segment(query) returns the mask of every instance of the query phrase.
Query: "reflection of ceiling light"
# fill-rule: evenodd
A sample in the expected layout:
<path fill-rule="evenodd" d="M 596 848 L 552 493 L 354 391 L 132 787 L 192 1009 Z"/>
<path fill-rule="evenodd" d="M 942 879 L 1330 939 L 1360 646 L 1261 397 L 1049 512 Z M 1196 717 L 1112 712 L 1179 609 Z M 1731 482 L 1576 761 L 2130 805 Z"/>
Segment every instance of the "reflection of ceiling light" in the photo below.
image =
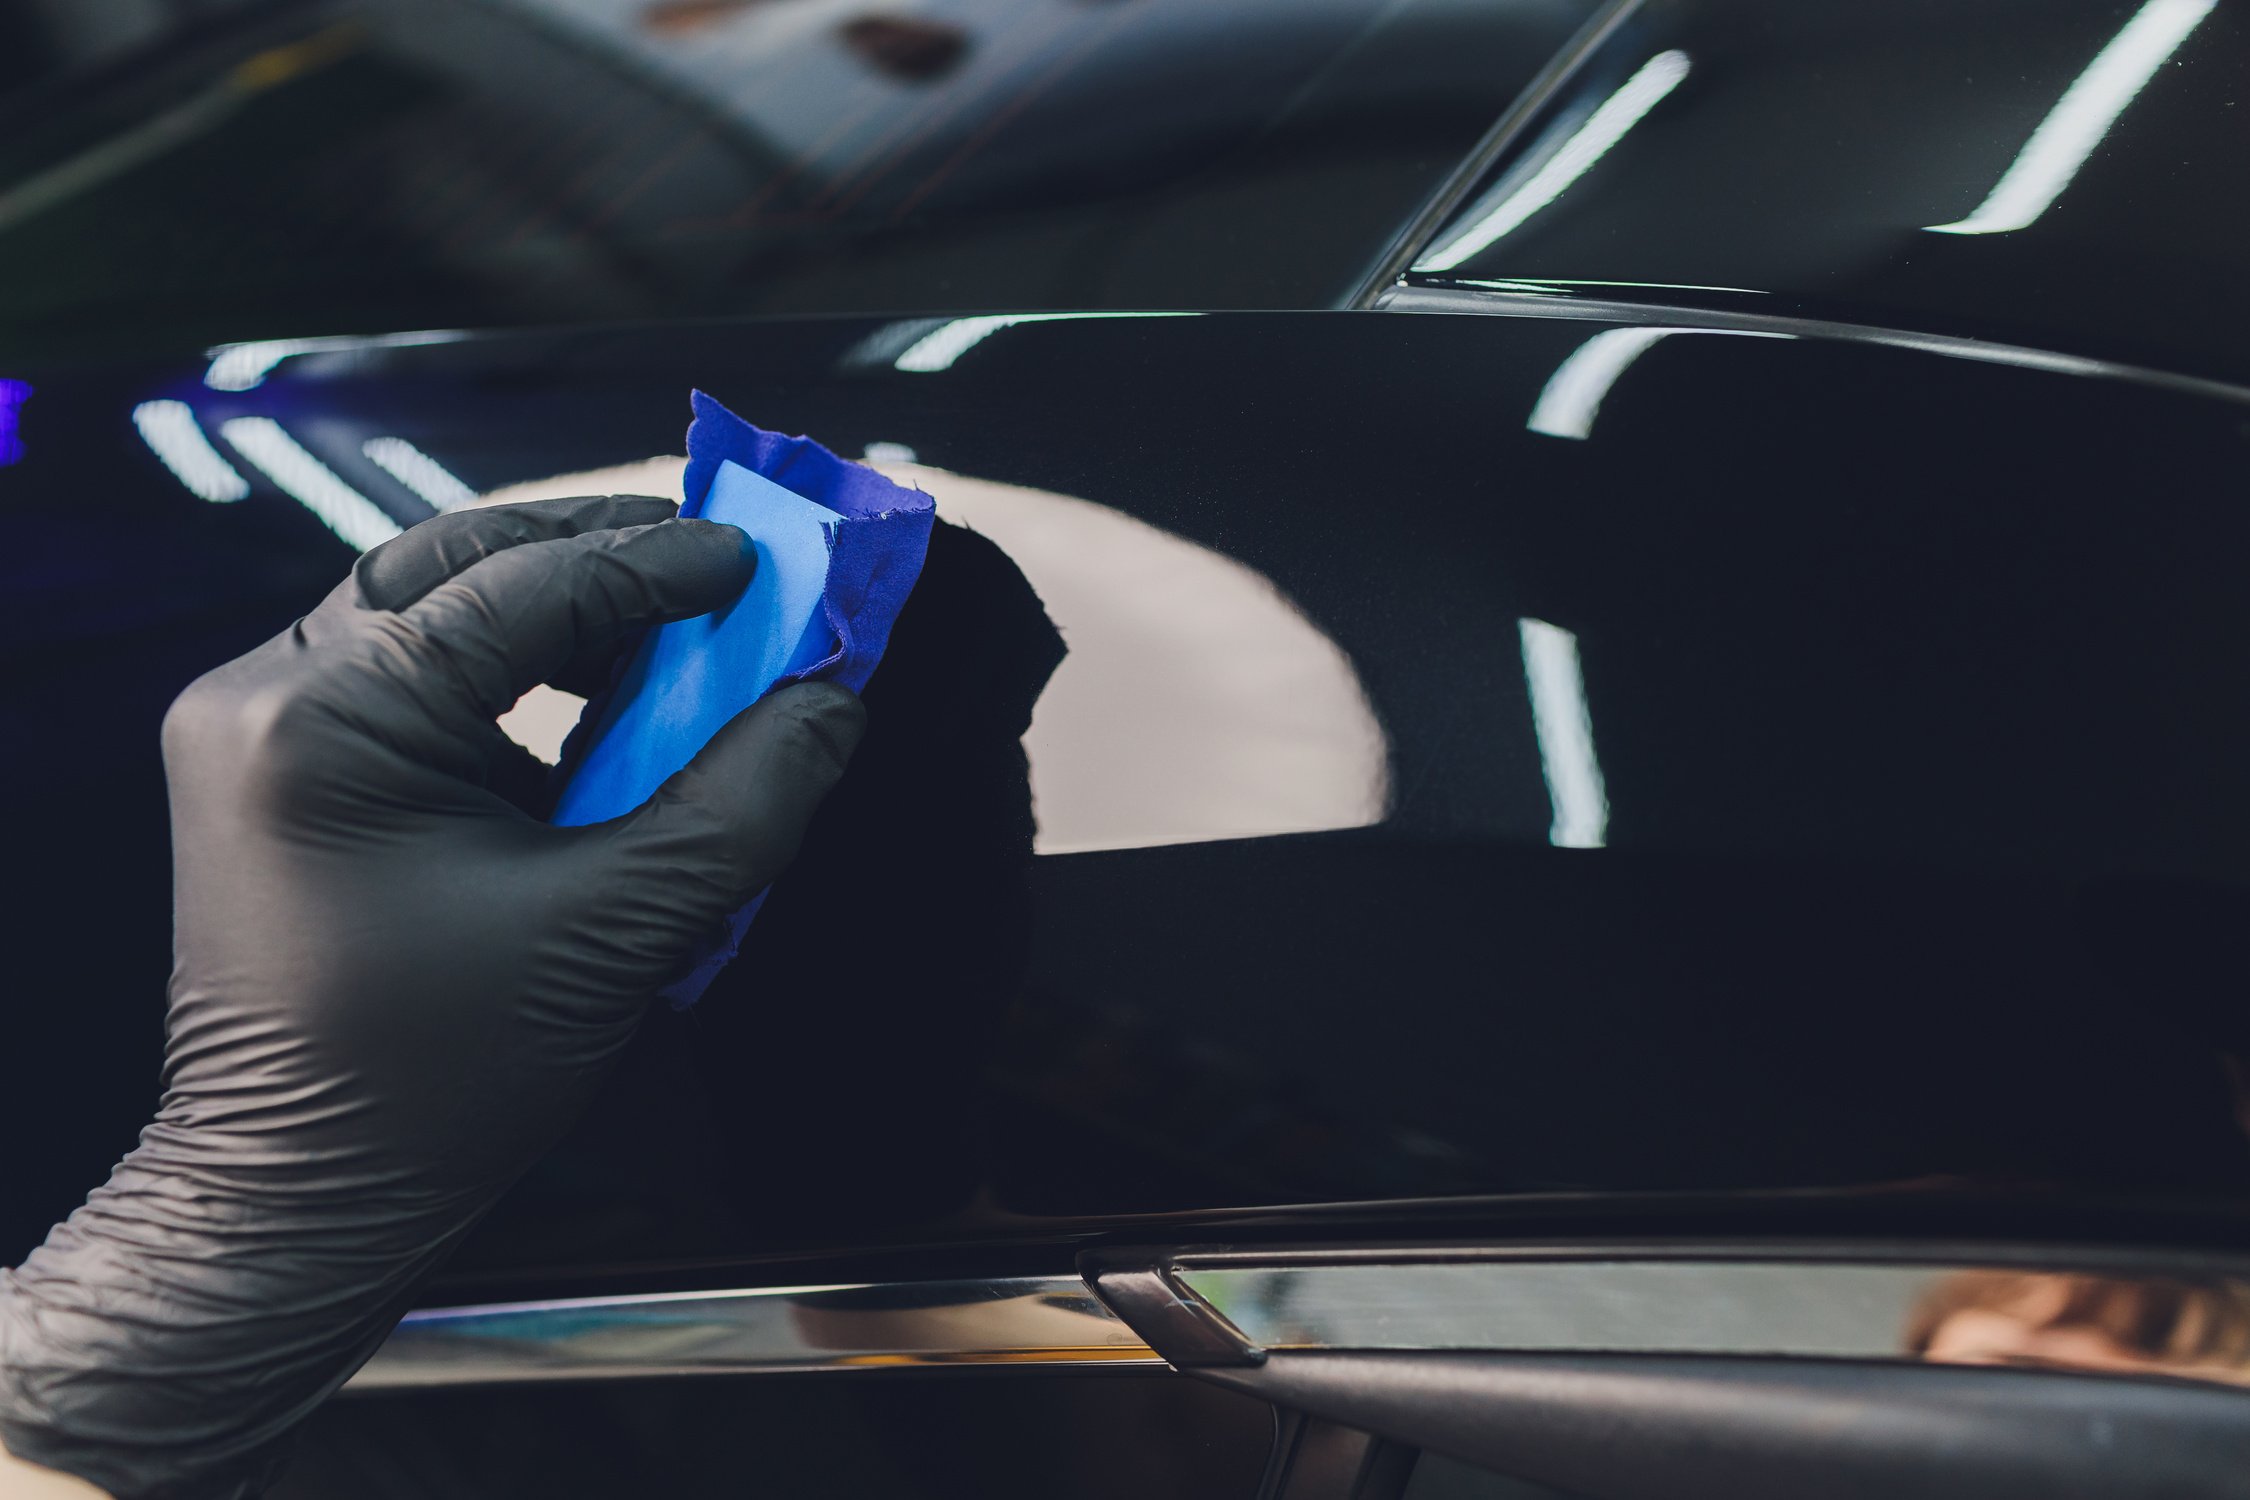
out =
<path fill-rule="evenodd" d="M 1617 328 L 1594 335 L 1565 358 L 1546 382 L 1526 423 L 1528 430 L 1549 436 L 1580 440 L 1587 439 L 1604 398 L 1624 372 L 1648 349 L 1673 334 L 1720 334 L 1738 337 L 1791 338 L 1795 335 L 1762 331 L 1673 327 L 1651 328 Z"/>
<path fill-rule="evenodd" d="M 178 401 L 162 400 L 143 403 L 135 407 L 131 417 L 138 431 L 155 455 L 191 493 L 208 502 L 221 503 L 241 501 L 251 493 L 248 482 L 208 441 L 189 406 Z"/>
<path fill-rule="evenodd" d="M 1046 855 L 1359 827 L 1381 822 L 1389 800 L 1388 743 L 1348 654 L 1263 574 L 1235 558 L 1088 499 L 965 476 L 934 467 L 898 465 L 885 472 L 934 496 L 940 519 L 965 525 L 1001 548 L 1029 582 L 1070 649 L 1039 699 L 1024 739 L 1037 818 L 1036 850 Z"/>
<path fill-rule="evenodd" d="M 2148 0 L 2064 93 L 1985 200 L 1967 219 L 1927 227 L 1932 233 L 1985 234 L 2023 229 L 2035 221 L 2069 184 L 2124 111 L 2199 22 L 2213 9 L 2217 0 Z"/>
<path fill-rule="evenodd" d="M 1510 291 L 1546 292 L 1559 287 L 1611 287 L 1642 290 L 1694 290 L 1746 295 L 1770 295 L 1758 289 L 1702 284 L 1539 277 L 1508 280 L 1457 278 L 1456 285 Z"/>
<path fill-rule="evenodd" d="M 1672 49 L 1651 58 L 1611 96 L 1535 171 L 1451 238 L 1434 247 L 1413 269 L 1423 272 L 1440 272 L 1456 268 L 1511 232 L 1540 209 L 1553 201 L 1608 152 L 1643 116 L 1682 82 L 1691 68 L 1687 53 Z"/>
<path fill-rule="evenodd" d="M 1349 655 L 1265 576 L 1237 560 L 1103 504 L 1063 494 L 969 477 L 876 454 L 891 477 L 933 495 L 940 519 L 968 527 L 1001 548 L 1027 579 L 1070 648 L 1038 700 L 1024 741 L 1037 820 L 1035 849 L 1043 855 L 1361 827 L 1382 821 L 1389 799 L 1389 747 Z M 679 493 L 686 459 L 662 456 L 615 468 L 532 481 L 490 493 L 483 503 L 606 492 Z M 550 689 L 534 689 L 499 723 L 512 739 L 552 763 L 583 702 Z"/>
<path fill-rule="evenodd" d="M 1526 425 L 1530 431 L 1557 437 L 1583 440 L 1588 437 L 1602 401 L 1615 381 L 1644 351 L 1676 330 L 1668 328 L 1628 328 L 1610 330 L 1594 335 L 1563 360 L 1543 387 Z"/>
<path fill-rule="evenodd" d="M 989 315 L 950 320 L 918 339 L 893 360 L 894 369 L 915 373 L 933 373 L 950 369 L 964 353 L 999 331 L 1018 324 L 1059 321 L 1199 316 L 1192 312 L 1069 312 Z"/>
<path fill-rule="evenodd" d="M 1604 846 L 1609 809 L 1604 781 L 1594 750 L 1589 711 L 1575 634 L 1543 621 L 1526 617 L 1519 622 L 1525 670 L 1543 768 L 1553 808 L 1550 843 L 1562 848 L 1596 848 Z"/>
<path fill-rule="evenodd" d="M 400 525 L 365 496 L 349 486 L 296 441 L 277 423 L 265 417 L 242 417 L 223 422 L 219 431 L 228 443 L 348 543 L 363 552 L 402 533 Z"/>
<path fill-rule="evenodd" d="M 541 683 L 526 691 L 509 711 L 497 718 L 497 725 L 506 736 L 547 765 L 559 764 L 565 742 L 577 725 L 587 699 Z"/>
<path fill-rule="evenodd" d="M 257 387 L 272 369 L 293 354 L 304 352 L 311 347 L 311 340 L 283 340 L 231 345 L 212 350 L 212 361 L 204 378 L 206 385 L 214 389 L 229 391 L 244 391 Z"/>
<path fill-rule="evenodd" d="M 1022 323 L 1059 320 L 1067 314 L 1023 314 L 982 316 L 948 321 L 932 332 L 923 336 L 896 357 L 893 368 L 906 372 L 933 373 L 948 369 L 971 348 L 1003 329 Z"/>
<path fill-rule="evenodd" d="M 442 512 L 472 504 L 478 498 L 472 488 L 408 441 L 395 437 L 377 437 L 366 441 L 361 447 L 365 456 L 437 511 Z"/>
<path fill-rule="evenodd" d="M 379 348 L 406 347 L 461 341 L 469 336 L 458 330 L 430 330 L 366 337 L 336 337 L 272 340 L 223 345 L 207 351 L 211 361 L 203 380 L 212 389 L 242 392 L 258 387 L 275 367 L 290 357 L 308 353 L 356 351 Z"/>

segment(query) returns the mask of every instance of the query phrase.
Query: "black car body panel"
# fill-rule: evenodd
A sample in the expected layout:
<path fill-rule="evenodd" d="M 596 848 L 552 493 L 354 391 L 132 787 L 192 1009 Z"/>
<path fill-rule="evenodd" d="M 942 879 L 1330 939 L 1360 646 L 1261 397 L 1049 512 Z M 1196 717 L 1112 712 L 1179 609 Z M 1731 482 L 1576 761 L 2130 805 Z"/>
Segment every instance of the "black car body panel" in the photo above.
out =
<path fill-rule="evenodd" d="M 131 396 L 184 397 L 207 430 L 266 416 L 404 522 L 422 503 L 360 456 L 369 437 L 402 437 L 483 489 L 667 452 L 691 382 L 770 425 L 893 454 L 973 531 L 946 530 L 875 686 L 868 748 L 732 971 L 692 1015 L 656 1017 L 609 1102 L 455 1262 L 458 1274 L 1077 1234 L 1147 1216 L 1456 1198 L 1463 1214 L 1606 1195 L 1848 1195 L 1921 1182 L 1941 1195 L 2201 1212 L 2235 1223 L 2250 1170 L 2227 1073 L 2243 1027 L 2209 965 L 2239 930 L 2250 701 L 2228 688 L 2250 605 L 2235 578 L 2250 519 L 2227 495 L 2148 480 L 2151 451 L 2186 475 L 2225 472 L 2245 439 L 2242 404 L 2145 384 L 1839 340 L 1646 330 L 1576 437 L 1556 435 L 1556 384 L 1617 330 L 1574 320 L 1337 313 L 1070 319 L 996 327 L 938 371 L 875 356 L 929 325 L 817 321 L 523 335 L 293 356 L 248 392 L 216 392 L 155 370 L 47 394 L 50 438 L 85 460 L 11 474 L 45 588 L 11 590 L 24 781 L 47 787 L 25 839 L 56 870 L 79 848 L 142 849 L 158 809 L 153 718 L 186 676 L 301 612 L 351 556 L 311 512 L 264 484 L 243 503 L 205 505 L 115 432 Z M 153 1037 L 165 879 L 151 859 L 109 881 L 102 943 L 54 952 L 40 990 L 141 995 Z M 1569 830 L 1527 663 L 1526 622 L 1574 636 L 1601 795 L 1594 825 Z M 52 1067 L 106 1080 L 122 1122 L 148 1057 L 89 1047 L 113 1012 L 53 1006 Z M 82 923 L 87 891 L 61 877 L 28 894 L 41 929 Z M 110 719 L 100 758 L 52 728 L 89 699 Z"/>

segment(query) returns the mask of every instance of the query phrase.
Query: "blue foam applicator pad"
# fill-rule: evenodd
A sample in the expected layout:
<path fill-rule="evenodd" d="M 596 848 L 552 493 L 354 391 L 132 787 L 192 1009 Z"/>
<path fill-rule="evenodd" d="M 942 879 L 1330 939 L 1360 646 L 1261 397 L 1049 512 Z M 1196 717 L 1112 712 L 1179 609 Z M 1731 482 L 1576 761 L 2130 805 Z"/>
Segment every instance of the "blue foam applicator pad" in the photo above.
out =
<path fill-rule="evenodd" d="M 934 517 L 933 500 L 803 438 L 769 433 L 744 421 L 701 392 L 694 392 L 682 515 L 733 524 L 750 535 L 758 553 L 754 578 L 736 603 L 706 616 L 659 626 L 648 633 L 605 698 L 590 708 L 564 751 L 568 776 L 552 821 L 571 826 L 606 821 L 639 806 L 734 716 L 782 684 L 818 678 L 860 691 L 870 678 L 922 566 Z M 738 910 L 685 976 L 660 992 L 677 1007 L 692 1005 L 735 953 L 765 894 Z"/>

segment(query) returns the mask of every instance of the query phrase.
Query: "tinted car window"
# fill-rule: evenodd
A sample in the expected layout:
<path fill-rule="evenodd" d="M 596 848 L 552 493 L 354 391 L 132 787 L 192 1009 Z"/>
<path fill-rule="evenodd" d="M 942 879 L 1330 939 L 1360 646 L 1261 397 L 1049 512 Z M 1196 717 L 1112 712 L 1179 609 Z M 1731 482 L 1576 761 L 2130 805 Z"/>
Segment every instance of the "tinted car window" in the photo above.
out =
<path fill-rule="evenodd" d="M 196 338 L 765 311 L 1331 304 L 1347 294 L 1415 210 L 1591 8 L 1584 0 L 1254 0 L 948 0 L 904 9 L 845 0 L 363 0 L 278 6 L 182 28 L 89 74 L 64 70 L 0 103 L 0 325 L 65 350 L 171 332 Z"/>
<path fill-rule="evenodd" d="M 1593 297 L 1620 295 L 1973 335 L 2229 378 L 2250 376 L 2250 291 L 2238 273 L 2250 227 L 2239 186 L 2250 179 L 2250 136 L 2240 117 L 2250 92 L 2250 13 L 2205 1 L 1914 0 L 1883 6 L 1807 5 L 1788 0 L 1651 0 L 1601 47 L 1454 220 L 1418 256 L 1415 277 Z"/>

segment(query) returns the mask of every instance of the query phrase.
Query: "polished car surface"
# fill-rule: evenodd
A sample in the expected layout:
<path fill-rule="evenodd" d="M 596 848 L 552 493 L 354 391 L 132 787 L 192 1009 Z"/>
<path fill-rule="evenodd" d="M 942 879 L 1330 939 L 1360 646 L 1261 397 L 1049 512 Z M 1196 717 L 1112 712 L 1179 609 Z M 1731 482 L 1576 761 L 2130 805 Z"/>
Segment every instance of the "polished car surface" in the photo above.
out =
<path fill-rule="evenodd" d="M 507 336 L 289 357 L 246 392 L 195 388 L 204 363 L 127 377 L 222 439 L 280 431 L 329 476 L 304 504 L 275 485 L 221 506 L 195 499 L 146 445 L 99 440 L 116 398 L 54 393 L 46 430 L 85 461 L 18 477 L 117 498 L 26 507 L 49 557 L 105 556 L 101 575 L 50 568 L 10 598 L 52 646 L 22 677 L 18 711 L 90 695 L 152 715 L 185 672 L 287 623 L 349 557 L 313 509 L 340 486 L 398 524 L 427 508 L 366 453 L 396 439 L 478 489 L 662 455 L 676 440 L 679 371 L 770 423 L 896 454 L 951 519 L 869 700 L 876 722 L 852 779 L 710 1003 L 653 1020 L 609 1104 L 456 1262 L 460 1268 L 807 1250 L 1060 1231 L 1146 1214 L 1455 1197 L 1569 1204 L 1593 1194 L 1882 1195 L 1897 1209 L 1971 1198 L 2235 1218 L 2250 1168 L 2227 1068 L 2241 1022 L 2206 970 L 2235 928 L 2250 702 L 2217 686 L 2250 604 L 2236 580 L 2250 514 L 2193 489 L 2151 488 L 2146 457 L 2218 473 L 2243 443 L 2241 404 L 2152 386 L 1834 339 L 1633 328 L 1651 346 L 1595 398 L 1568 380 L 1617 330 L 1584 321 L 1359 313 L 1072 319 L 994 328 L 942 370 L 913 369 L 900 325 L 851 321 Z M 117 730 L 118 751 L 144 766 L 144 801 L 50 733 L 43 777 L 104 776 L 118 849 L 158 816 L 152 741 Z M 161 969 L 155 916 L 70 962 Z M 874 857 L 896 897 L 873 949 L 845 892 Z M 84 834 L 88 797 L 50 807 L 58 847 Z M 832 1002 L 812 1013 L 776 1001 L 819 977 Z M 125 627 L 96 602 L 122 596 L 151 614 Z M 1586 431 L 1556 436 L 1558 390 Z"/>
<path fill-rule="evenodd" d="M 1726 1366 L 1728 1444 L 1768 1469 L 1677 1472 L 1743 1496 L 1808 1492 L 1802 1400 L 1851 1375 L 1860 1435 L 1823 1454 L 1893 1493 L 1928 1493 L 1967 1446 L 2016 1454 L 2050 1494 L 2111 1493 L 2156 1452 L 2186 1484 L 2240 1435 L 2250 1344 L 2250 1039 L 2237 970 L 2249 899 L 2249 376 L 2239 352 L 2240 9 L 2210 0 L 1844 7 L 1710 0 L 1603 5 L 964 3 L 877 14 L 826 2 L 229 6 L 144 48 L 0 92 L 0 561 L 16 1006 L 0 1110 L 43 1150 L 13 1164 L 0 1256 L 19 1255 L 127 1145 L 153 1091 L 170 900 L 155 725 L 174 692 L 308 609 L 361 551 L 438 510 L 547 494 L 677 491 L 689 388 L 926 488 L 945 525 L 868 697 L 868 740 L 735 964 L 694 1011 L 653 1013 L 606 1098 L 467 1243 L 328 1427 L 302 1494 L 390 1493 L 425 1461 L 476 1485 L 530 1484 L 525 1435 L 564 1429 L 549 1493 L 733 1475 L 740 1391 L 780 1392 L 755 1420 L 832 1436 L 849 1461 L 771 1471 L 786 1491 L 932 1494 L 952 1369 L 994 1394 L 976 1422 L 1047 1434 L 1078 1492 L 1390 1497 L 1674 1494 L 1593 1442 L 1508 1465 L 1408 1387 L 1522 1415 L 1524 1361 L 1594 1361 L 1580 1405 L 1623 1411 Z M 508 727 L 552 758 L 577 703 L 537 692 Z M 988 1443 L 957 1482 L 1006 1489 L 1041 1452 Z M 1169 1434 L 1130 1461 L 1101 1459 L 1120 1424 Z M 1499 1490 L 1439 1454 L 1544 1483 Z M 2091 1371 L 2056 1385 L 1966 1364 Z"/>

